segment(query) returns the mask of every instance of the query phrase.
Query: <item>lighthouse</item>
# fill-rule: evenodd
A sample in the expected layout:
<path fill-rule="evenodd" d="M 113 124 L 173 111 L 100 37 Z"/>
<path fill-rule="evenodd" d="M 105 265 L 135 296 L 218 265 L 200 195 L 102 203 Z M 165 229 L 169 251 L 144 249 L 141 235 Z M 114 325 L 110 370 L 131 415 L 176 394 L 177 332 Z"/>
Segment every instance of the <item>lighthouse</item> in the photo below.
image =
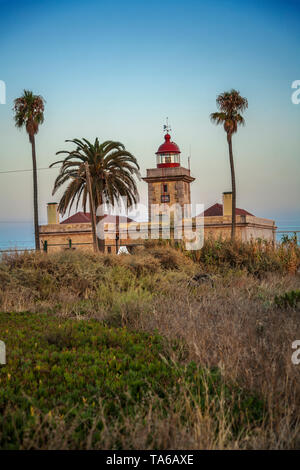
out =
<path fill-rule="evenodd" d="M 190 174 L 190 169 L 181 166 L 181 152 L 177 144 L 171 140 L 170 129 L 167 123 L 164 127 L 165 134 L 164 141 L 159 147 L 156 153 L 156 168 L 147 169 L 147 175 L 142 179 L 148 183 L 148 216 L 150 223 L 154 212 L 153 207 L 159 208 L 159 214 L 167 213 L 174 204 L 180 205 L 183 211 L 185 205 L 191 203 L 191 196 L 190 185 L 195 179 Z"/>

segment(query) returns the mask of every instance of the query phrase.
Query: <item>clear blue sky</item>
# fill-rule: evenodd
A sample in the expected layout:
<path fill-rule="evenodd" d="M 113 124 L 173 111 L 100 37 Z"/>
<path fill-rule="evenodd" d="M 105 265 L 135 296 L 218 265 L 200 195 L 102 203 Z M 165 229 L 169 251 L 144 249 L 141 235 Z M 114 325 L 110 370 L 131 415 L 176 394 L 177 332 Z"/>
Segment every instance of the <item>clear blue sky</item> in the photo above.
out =
<path fill-rule="evenodd" d="M 0 1 L 1 27 L 0 31 L 1 57 L 0 79 L 7 83 L 7 105 L 0 105 L 0 171 L 31 168 L 31 149 L 26 134 L 14 127 L 12 110 L 13 100 L 27 87 L 46 99 L 45 121 L 36 139 L 39 167 L 46 167 L 55 160 L 55 152 L 67 146 L 63 140 L 78 137 L 120 140 L 137 156 L 143 175 L 147 167 L 155 166 L 155 153 L 163 138 L 162 127 L 167 115 L 172 128 L 172 139 L 181 147 L 183 164 L 186 164 L 190 146 L 192 151 L 191 168 L 196 179 L 192 187 L 193 202 L 203 202 L 207 206 L 220 200 L 222 191 L 230 190 L 230 173 L 225 132 L 211 124 L 208 115 L 216 109 L 215 100 L 218 93 L 235 87 L 249 100 L 249 109 L 245 114 L 246 124 L 233 139 L 238 186 L 238 205 L 259 216 L 300 222 L 299 202 L 300 198 L 299 172 L 300 168 L 300 106 L 291 103 L 292 82 L 300 78 L 300 3 L 296 1 L 168 1 L 73 1 L 11 1 Z M 30 220 L 32 216 L 32 196 L 31 177 L 29 173 L 0 174 L 0 221 Z M 56 169 L 39 172 L 39 193 L 41 221 L 45 223 L 46 203 L 53 200 L 51 193 Z M 147 201 L 146 182 L 139 184 L 142 203 Z"/>

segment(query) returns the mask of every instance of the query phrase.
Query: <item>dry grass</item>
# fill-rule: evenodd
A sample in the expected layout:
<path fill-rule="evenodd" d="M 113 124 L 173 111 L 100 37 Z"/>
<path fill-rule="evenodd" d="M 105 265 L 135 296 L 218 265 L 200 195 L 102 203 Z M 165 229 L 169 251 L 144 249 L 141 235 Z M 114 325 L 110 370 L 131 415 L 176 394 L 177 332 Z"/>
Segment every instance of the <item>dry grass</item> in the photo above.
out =
<path fill-rule="evenodd" d="M 47 256 L 43 254 L 9 257 L 0 264 L 0 311 L 51 311 L 53 315 L 86 318 L 92 317 L 111 325 L 150 332 L 157 331 L 168 340 L 170 356 L 175 360 L 187 363 L 192 360 L 206 368 L 219 367 L 225 382 L 231 381 L 263 398 L 268 407 L 262 423 L 254 429 L 246 426 L 240 433 L 234 435 L 228 417 L 232 411 L 226 399 L 207 405 L 205 412 L 191 402 L 188 388 L 182 385 L 182 399 L 166 417 L 157 407 L 149 407 L 146 413 L 137 408 L 135 420 L 124 417 L 122 428 L 118 423 L 106 422 L 104 415 L 96 417 L 104 424 L 98 448 L 127 448 L 220 449 L 224 448 L 289 449 L 300 448 L 300 367 L 291 363 L 292 342 L 300 338 L 299 310 L 290 308 L 280 309 L 275 305 L 274 297 L 300 288 L 300 277 L 297 273 L 300 258 L 297 246 L 281 247 L 276 253 L 268 246 L 215 247 L 211 244 L 192 260 L 183 253 L 166 246 L 154 245 L 131 256 L 99 256 L 68 253 Z M 22 443 L 22 448 L 72 448 L 71 428 L 57 418 L 41 416 L 36 437 Z M 94 425 L 81 448 L 92 448 Z M 209 272 L 210 276 L 199 281 L 189 282 L 197 272 Z M 183 411 L 190 418 L 182 423 Z"/>
<path fill-rule="evenodd" d="M 186 449 L 212 450 L 237 449 L 252 449 L 257 443 L 257 430 L 250 425 L 246 425 L 241 433 L 233 433 L 233 424 L 230 418 L 230 414 L 233 410 L 223 395 L 219 401 L 209 401 L 207 396 L 207 401 L 204 412 L 184 384 L 180 390 L 181 399 L 176 402 L 176 407 L 166 414 L 162 404 L 158 406 L 159 397 L 153 396 L 146 411 L 137 406 L 134 417 L 123 416 L 122 421 L 107 419 L 103 410 L 102 403 L 99 403 L 99 412 L 89 427 L 85 437 L 80 444 L 74 442 L 74 433 L 83 422 L 76 417 L 69 423 L 66 418 L 62 419 L 59 414 L 53 415 L 37 413 L 36 420 L 36 429 L 34 434 L 28 432 L 19 443 L 19 448 L 23 450 L 34 449 L 54 450 L 58 449 L 65 450 L 77 448 L 84 450 L 95 449 L 171 449 L 175 450 Z M 101 435 L 96 437 L 99 427 L 101 423 Z M 260 442 L 256 448 L 262 447 Z"/>
<path fill-rule="evenodd" d="M 234 275 L 231 280 L 217 279 L 213 288 L 207 285 L 196 288 L 193 297 L 184 289 L 178 289 L 162 299 L 156 299 L 151 314 L 140 316 L 134 327 L 138 329 L 157 330 L 167 338 L 179 338 L 182 358 L 187 361 L 192 359 L 209 368 L 216 366 L 220 368 L 225 379 L 233 380 L 249 390 L 254 390 L 267 399 L 269 419 L 266 425 L 259 430 L 258 436 L 253 442 L 254 448 L 299 448 L 300 422 L 300 367 L 292 364 L 291 357 L 293 351 L 291 347 L 293 341 L 300 338 L 299 312 L 293 310 L 283 311 L 275 308 L 273 299 L 275 294 L 299 286 L 299 278 L 283 277 L 276 275 L 268 276 L 260 281 L 248 275 L 244 274 L 236 280 Z"/>

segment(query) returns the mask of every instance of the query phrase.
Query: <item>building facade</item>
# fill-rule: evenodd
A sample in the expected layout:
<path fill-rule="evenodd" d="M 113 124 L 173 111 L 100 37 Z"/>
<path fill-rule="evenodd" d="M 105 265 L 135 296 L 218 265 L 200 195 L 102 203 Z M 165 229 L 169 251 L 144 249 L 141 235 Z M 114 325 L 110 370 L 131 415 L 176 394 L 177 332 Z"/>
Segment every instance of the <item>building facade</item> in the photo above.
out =
<path fill-rule="evenodd" d="M 170 237 L 174 239 L 174 226 L 172 227 L 173 210 L 179 211 L 182 220 L 189 220 L 191 227 L 196 225 L 196 220 L 200 219 L 204 220 L 204 238 L 210 237 L 215 239 L 231 237 L 232 203 L 232 192 L 223 192 L 223 204 L 215 204 L 207 209 L 196 218 L 191 216 L 190 206 L 191 202 L 191 183 L 196 179 L 190 175 L 190 169 L 181 166 L 181 152 L 176 143 L 172 142 L 169 132 L 164 135 L 164 142 L 158 149 L 156 153 L 156 167 L 147 169 L 147 174 L 143 179 L 148 185 L 148 221 L 140 223 L 123 216 L 106 215 L 103 220 L 104 227 L 105 253 L 118 253 L 121 246 L 130 247 L 143 244 L 145 239 L 150 238 L 153 226 L 157 225 L 159 235 L 163 226 L 167 224 L 171 225 Z M 67 249 L 93 250 L 93 241 L 90 214 L 79 212 L 60 222 L 56 203 L 49 203 L 47 208 L 48 224 L 40 226 L 40 234 L 41 248 L 48 252 Z M 236 238 L 245 241 L 263 239 L 275 243 L 276 229 L 275 221 L 257 217 L 243 209 L 236 208 Z"/>

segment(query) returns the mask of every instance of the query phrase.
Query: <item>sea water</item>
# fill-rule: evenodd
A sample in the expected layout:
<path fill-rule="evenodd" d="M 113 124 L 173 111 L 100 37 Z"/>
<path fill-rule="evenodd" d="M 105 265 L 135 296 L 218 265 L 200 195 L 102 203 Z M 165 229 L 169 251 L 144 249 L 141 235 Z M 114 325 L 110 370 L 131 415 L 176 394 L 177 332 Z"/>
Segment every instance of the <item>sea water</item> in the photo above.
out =
<path fill-rule="evenodd" d="M 0 222 L 0 250 L 13 249 L 29 249 L 34 248 L 34 227 L 33 222 L 29 221 L 19 222 Z"/>

